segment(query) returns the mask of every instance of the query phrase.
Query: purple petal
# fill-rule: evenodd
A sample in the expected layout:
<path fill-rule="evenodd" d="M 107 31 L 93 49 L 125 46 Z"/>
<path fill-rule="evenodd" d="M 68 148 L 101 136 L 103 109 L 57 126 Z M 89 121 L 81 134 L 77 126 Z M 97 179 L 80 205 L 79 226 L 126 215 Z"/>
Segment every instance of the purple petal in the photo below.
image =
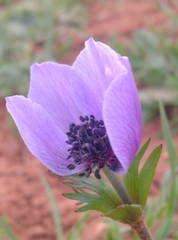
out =
<path fill-rule="evenodd" d="M 86 47 L 79 55 L 74 63 L 72 67 L 71 74 L 72 92 L 74 100 L 80 111 L 87 115 L 92 114 L 98 119 L 102 119 L 102 105 L 105 92 L 109 85 L 115 77 L 125 72 L 126 70 L 122 64 L 120 60 L 121 57 L 108 46 L 104 44 L 99 42 L 95 42 L 93 39 L 89 39 L 86 43 Z"/>
<path fill-rule="evenodd" d="M 77 167 L 73 170 L 68 170 L 66 166 L 73 162 L 66 160 L 69 146 L 65 142 L 67 138 L 63 131 L 56 125 L 54 123 L 52 119 L 43 107 L 22 96 L 14 96 L 6 98 L 7 104 L 7 108 L 14 120 L 22 137 L 28 148 L 32 153 L 34 155 L 41 160 L 44 165 L 53 172 L 59 175 L 63 176 L 70 175 L 79 171 L 82 169 L 82 166 Z"/>
<path fill-rule="evenodd" d="M 127 68 L 128 72 L 124 74 L 117 77 L 110 85 L 108 89 L 105 94 L 103 108 L 103 116 L 106 128 L 112 148 L 114 152 L 121 164 L 123 168 L 123 170 L 117 172 L 124 174 L 127 170 L 140 145 L 142 124 L 141 108 L 137 90 L 129 63 L 127 59 L 128 58 L 124 58 L 124 63 Z"/>
<path fill-rule="evenodd" d="M 28 96 L 32 101 L 37 103 L 44 107 L 48 113 L 52 118 L 57 125 L 66 132 L 70 123 L 78 121 L 79 116 L 81 115 L 80 113 L 74 104 L 69 91 L 70 87 L 69 78 L 71 67 L 51 62 L 45 62 L 41 64 L 34 64 L 31 68 L 31 79 L 30 88 Z"/>

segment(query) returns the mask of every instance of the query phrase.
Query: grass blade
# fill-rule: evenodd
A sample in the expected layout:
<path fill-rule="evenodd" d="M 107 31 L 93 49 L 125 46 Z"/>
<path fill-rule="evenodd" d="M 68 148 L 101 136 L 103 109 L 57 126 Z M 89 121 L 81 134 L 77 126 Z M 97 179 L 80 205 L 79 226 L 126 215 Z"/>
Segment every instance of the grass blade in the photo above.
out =
<path fill-rule="evenodd" d="M 81 240 L 83 231 L 87 223 L 87 221 L 91 213 L 91 211 L 87 211 L 89 212 L 82 213 L 80 218 L 73 227 L 66 237 L 66 240 Z"/>
<path fill-rule="evenodd" d="M 146 141 L 146 142 L 142 147 L 139 152 L 134 158 L 126 174 L 126 175 L 123 176 L 123 181 L 124 185 L 127 190 L 129 194 L 132 199 L 133 203 L 138 204 L 139 204 L 140 195 L 139 186 L 139 165 L 140 161 L 142 158 L 149 145 L 150 141 L 150 139 Z"/>
<path fill-rule="evenodd" d="M 7 235 L 7 239 L 10 240 L 17 240 L 13 233 L 11 229 L 8 225 L 5 218 L 0 218 L 0 233 L 2 230 L 2 239 L 6 239 L 5 235 L 6 237 Z M 1 239 L 1 235 L 0 237 Z"/>
<path fill-rule="evenodd" d="M 144 208 L 146 203 L 149 192 L 150 186 L 152 182 L 155 172 L 157 166 L 161 153 L 162 149 L 162 145 L 156 147 L 150 155 L 145 163 L 142 168 L 139 175 L 139 193 L 140 191 L 139 198 L 139 204 Z"/>
<path fill-rule="evenodd" d="M 175 172 L 176 166 L 176 154 L 175 149 L 173 144 L 169 127 L 168 122 L 162 102 L 161 104 L 160 102 L 159 106 L 162 124 L 163 133 L 167 148 L 171 170 L 172 176 L 172 180 L 170 188 L 170 192 L 169 197 L 167 215 L 166 213 L 165 219 L 155 236 L 155 240 L 160 240 L 165 239 L 166 235 L 170 228 L 172 224 L 173 216 L 174 211 L 176 203 L 176 176 Z"/>
<path fill-rule="evenodd" d="M 43 175 L 42 177 L 41 175 L 41 180 L 47 195 L 49 200 L 52 212 L 52 215 L 55 226 L 57 240 L 64 240 L 63 236 L 61 223 L 59 214 L 58 213 L 57 205 L 56 204 L 53 193 L 52 192 L 49 184 Z"/>

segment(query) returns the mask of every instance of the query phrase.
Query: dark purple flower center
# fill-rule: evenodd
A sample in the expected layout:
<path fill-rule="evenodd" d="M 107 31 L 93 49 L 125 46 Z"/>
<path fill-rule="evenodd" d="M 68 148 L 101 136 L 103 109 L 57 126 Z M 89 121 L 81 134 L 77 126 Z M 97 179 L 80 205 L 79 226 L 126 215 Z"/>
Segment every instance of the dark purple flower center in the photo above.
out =
<path fill-rule="evenodd" d="M 66 167 L 70 170 L 75 169 L 76 165 L 84 164 L 84 170 L 78 175 L 83 176 L 89 177 L 93 170 L 96 178 L 100 179 L 101 177 L 99 171 L 106 165 L 110 170 L 115 171 L 121 166 L 118 160 L 114 154 L 109 141 L 104 124 L 103 120 L 96 120 L 94 116 L 90 114 L 90 117 L 86 116 L 85 117 L 81 116 L 80 117 L 81 124 L 76 125 L 72 122 L 69 126 L 69 132 L 66 133 L 68 137 L 67 144 L 72 146 L 68 149 L 69 155 L 67 159 L 73 158 L 73 164 L 70 164 Z"/>

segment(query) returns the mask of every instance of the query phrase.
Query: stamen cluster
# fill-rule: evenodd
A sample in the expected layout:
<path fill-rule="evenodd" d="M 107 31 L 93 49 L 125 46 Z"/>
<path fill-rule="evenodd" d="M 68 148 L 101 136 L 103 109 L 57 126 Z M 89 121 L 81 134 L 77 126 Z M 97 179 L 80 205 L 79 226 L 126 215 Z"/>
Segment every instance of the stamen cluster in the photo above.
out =
<path fill-rule="evenodd" d="M 114 154 L 111 147 L 106 131 L 103 120 L 96 120 L 94 116 L 90 115 L 85 117 L 81 116 L 79 118 L 82 123 L 78 125 L 71 123 L 69 126 L 69 132 L 66 133 L 68 137 L 67 144 L 72 146 L 68 149 L 69 155 L 66 159 L 73 158 L 74 162 L 73 164 L 70 164 L 66 167 L 70 170 L 73 170 L 77 165 L 84 164 L 84 171 L 79 174 L 79 176 L 84 176 L 89 177 L 94 168 L 94 174 L 96 178 L 100 179 L 101 177 L 99 173 L 100 169 L 101 169 L 106 165 L 110 170 L 115 171 L 118 167 L 118 160 Z"/>

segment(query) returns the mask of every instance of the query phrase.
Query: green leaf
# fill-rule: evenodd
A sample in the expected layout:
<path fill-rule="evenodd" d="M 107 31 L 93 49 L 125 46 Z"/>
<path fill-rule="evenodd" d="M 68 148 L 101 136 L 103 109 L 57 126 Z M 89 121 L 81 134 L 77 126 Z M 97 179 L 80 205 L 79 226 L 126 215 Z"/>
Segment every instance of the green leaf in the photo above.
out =
<path fill-rule="evenodd" d="M 138 180 L 139 180 L 139 204 L 144 208 L 146 203 L 150 187 L 150 186 L 152 182 L 157 165 L 161 154 L 162 149 L 162 145 L 156 147 L 150 155 L 145 163 L 142 168 L 140 172 Z"/>
<path fill-rule="evenodd" d="M 120 222 L 125 223 L 132 225 L 135 223 L 137 223 L 142 213 L 142 207 L 140 205 L 132 204 L 130 205 L 121 205 L 114 210 L 108 213 L 105 213 L 104 216 Z"/>
<path fill-rule="evenodd" d="M 174 90 L 163 88 L 148 88 L 144 89 L 141 89 L 139 92 L 139 97 L 143 105 L 144 104 L 153 104 L 159 102 L 157 101 L 161 101 L 167 103 L 171 103 L 178 99 L 178 92 Z"/>
<path fill-rule="evenodd" d="M 63 240 L 64 238 L 63 239 L 62 227 L 59 214 L 58 213 L 57 205 L 56 204 L 53 194 L 49 185 L 47 181 L 44 177 L 45 176 L 41 176 L 41 180 L 47 195 L 50 203 L 52 212 L 53 220 L 55 224 L 56 236 L 58 240 Z"/>
<path fill-rule="evenodd" d="M 165 239 L 166 235 L 170 228 L 172 224 L 173 219 L 173 215 L 176 204 L 176 175 L 175 171 L 177 162 L 176 156 L 176 152 L 173 144 L 169 127 L 168 122 L 162 102 L 161 104 L 160 102 L 159 106 L 162 124 L 162 126 L 164 138 L 165 139 L 168 152 L 169 158 L 168 157 L 170 164 L 171 168 L 172 180 L 170 189 L 169 193 L 169 197 L 167 213 L 164 221 L 160 227 L 158 231 L 155 236 L 155 240 L 158 240 Z"/>
<path fill-rule="evenodd" d="M 72 187 L 73 187 L 74 192 L 72 193 L 65 193 L 64 196 L 70 199 L 78 200 L 78 201 L 77 205 L 81 205 L 83 206 L 78 209 L 77 208 L 77 212 L 82 212 L 90 210 L 97 210 L 103 213 L 111 211 L 117 207 L 122 203 L 119 197 L 116 192 L 106 181 L 103 176 L 100 180 L 97 179 L 91 176 L 88 178 L 80 177 L 77 175 L 71 175 L 73 176 L 65 177 L 64 180 L 64 184 L 68 185 Z"/>
<path fill-rule="evenodd" d="M 137 155 L 132 162 L 128 170 L 127 174 L 123 177 L 123 181 L 124 185 L 128 192 L 133 202 L 133 203 L 141 205 L 144 209 L 145 206 L 149 191 L 150 187 L 155 171 L 161 152 L 162 146 L 159 146 L 155 148 L 147 160 L 139 173 L 139 165 L 140 161 L 148 147 L 150 142 L 150 140 L 148 140 L 143 146 Z"/>
<path fill-rule="evenodd" d="M 138 170 L 140 161 L 148 147 L 150 142 L 150 139 L 146 141 L 146 142 L 142 147 L 139 152 L 135 157 L 132 162 L 125 176 L 123 176 L 123 183 L 129 194 L 133 202 L 134 203 L 139 204 L 140 193 L 139 190 L 139 183 Z"/>
<path fill-rule="evenodd" d="M 68 234 L 67 235 L 65 239 L 66 240 L 80 240 L 82 235 L 83 231 L 84 230 L 87 223 L 87 221 L 90 215 L 90 212 L 85 213 L 81 214 L 80 218 L 72 228 Z"/>
<path fill-rule="evenodd" d="M 104 237 L 108 240 L 124 240 L 120 231 L 120 230 L 119 226 L 117 222 L 112 220 L 108 218 L 106 222 L 106 219 L 105 221 L 107 225 L 107 229 L 105 235 L 107 237 Z"/>
<path fill-rule="evenodd" d="M 0 240 L 2 236 L 2 239 L 6 239 L 7 236 L 7 239 L 14 240 L 16 240 L 16 238 L 10 227 L 9 227 L 5 218 L 0 218 Z M 1 233 L 2 231 L 2 235 Z"/>
<path fill-rule="evenodd" d="M 68 193 L 62 194 L 66 197 L 70 199 L 76 200 L 80 201 L 76 204 L 79 205 L 87 203 L 85 206 L 83 206 L 76 210 L 76 212 L 84 212 L 90 210 L 96 210 L 102 212 L 102 213 L 110 211 L 113 209 L 113 206 L 108 204 L 107 200 L 106 202 L 103 196 L 98 196 L 95 194 L 93 194 L 85 192 L 78 192 L 74 193 Z"/>
<path fill-rule="evenodd" d="M 141 50 L 145 52 L 150 52 L 154 51 L 154 52 L 158 51 L 158 40 L 150 31 L 140 30 L 141 31 L 137 31 L 133 33 L 132 38 L 134 44 Z"/>

